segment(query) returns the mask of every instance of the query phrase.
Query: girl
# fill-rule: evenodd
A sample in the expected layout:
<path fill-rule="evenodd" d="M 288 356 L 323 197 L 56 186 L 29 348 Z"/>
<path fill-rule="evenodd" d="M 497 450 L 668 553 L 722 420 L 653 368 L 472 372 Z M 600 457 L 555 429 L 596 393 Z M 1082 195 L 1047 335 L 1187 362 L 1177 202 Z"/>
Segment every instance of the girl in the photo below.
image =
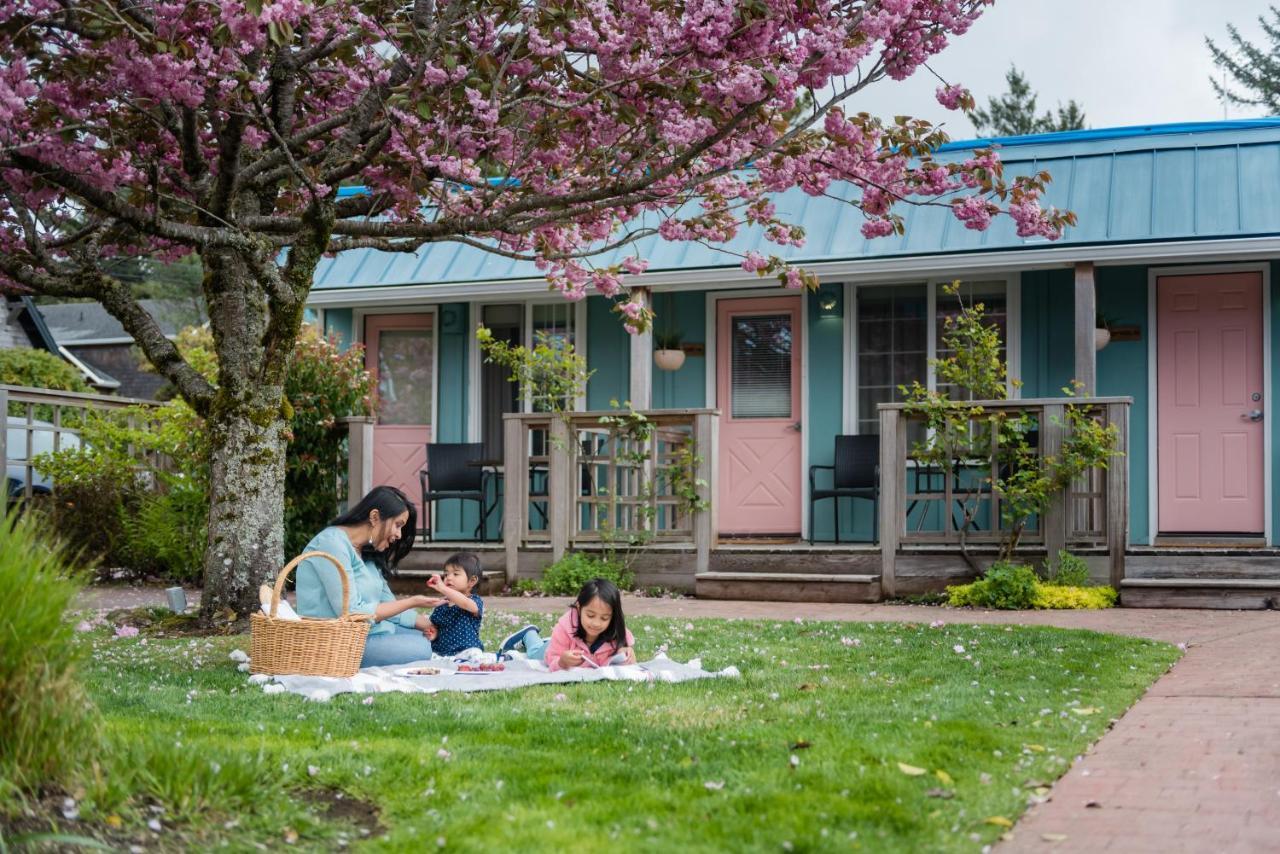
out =
<path fill-rule="evenodd" d="M 417 609 L 430 609 L 442 603 L 443 599 L 423 595 L 395 599 L 383 576 L 411 551 L 416 523 L 416 507 L 400 489 L 388 486 L 376 486 L 354 507 L 334 520 L 308 543 L 304 551 L 318 550 L 333 554 L 344 567 L 350 590 L 349 611 L 370 614 L 373 619 L 360 667 L 395 665 L 432 658 L 432 647 L 427 635 L 431 627 L 429 617 Z M 311 558 L 298 565 L 296 582 L 297 610 L 300 615 L 334 619 L 342 610 L 342 588 L 337 569 L 324 558 Z"/>
<path fill-rule="evenodd" d="M 508 652 L 522 645 L 528 658 L 544 661 L 550 670 L 554 671 L 582 666 L 604 666 L 612 663 L 635 664 L 634 638 L 625 626 L 620 591 L 611 581 L 597 578 L 585 583 L 575 601 L 555 626 L 549 641 L 542 639 L 536 626 L 530 625 L 506 637 L 499 652 Z"/>

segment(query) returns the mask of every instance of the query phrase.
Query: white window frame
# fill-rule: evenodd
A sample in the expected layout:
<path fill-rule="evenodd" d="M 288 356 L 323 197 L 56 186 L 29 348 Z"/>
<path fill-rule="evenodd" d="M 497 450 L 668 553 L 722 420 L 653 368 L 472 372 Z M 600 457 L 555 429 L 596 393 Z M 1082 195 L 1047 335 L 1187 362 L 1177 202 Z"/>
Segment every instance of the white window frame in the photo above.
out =
<path fill-rule="evenodd" d="M 926 383 L 930 390 L 936 389 L 936 374 L 931 364 L 937 356 L 937 299 L 939 287 L 955 281 L 991 283 L 1004 282 L 1006 306 L 1006 359 L 1008 367 L 1008 394 L 1011 399 L 1021 398 L 1021 324 L 1020 273 L 999 275 L 981 274 L 887 282 L 883 281 L 848 283 L 844 285 L 845 361 L 847 378 L 843 432 L 849 434 L 857 433 L 860 416 L 859 405 L 858 344 L 857 332 L 859 317 L 858 289 L 864 287 L 925 286 L 927 305 L 926 342 L 927 352 Z"/>

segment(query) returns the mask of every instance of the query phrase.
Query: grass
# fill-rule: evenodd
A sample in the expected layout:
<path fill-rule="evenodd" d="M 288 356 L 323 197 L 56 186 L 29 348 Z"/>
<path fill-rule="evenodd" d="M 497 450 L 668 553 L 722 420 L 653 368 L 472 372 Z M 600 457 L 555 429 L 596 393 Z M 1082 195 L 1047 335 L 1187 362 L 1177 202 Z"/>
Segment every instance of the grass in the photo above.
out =
<path fill-rule="evenodd" d="M 656 619 L 631 619 L 643 659 L 663 644 L 676 660 L 700 656 L 709 670 L 737 664 L 743 677 L 672 685 L 603 683 L 475 694 L 340 696 L 325 705 L 260 691 L 227 657 L 248 638 L 115 639 L 106 628 L 86 635 L 96 647 L 87 671 L 89 690 L 105 719 L 111 746 L 87 765 L 71 832 L 106 832 L 118 844 L 138 843 L 175 850 L 208 845 L 328 848 L 347 843 L 387 851 L 440 843 L 450 849 L 539 851 L 607 846 L 646 851 L 780 850 L 975 851 L 989 843 L 1179 656 L 1171 645 L 1086 632 L 1038 628 Z M 487 645 L 525 615 L 487 615 Z"/>

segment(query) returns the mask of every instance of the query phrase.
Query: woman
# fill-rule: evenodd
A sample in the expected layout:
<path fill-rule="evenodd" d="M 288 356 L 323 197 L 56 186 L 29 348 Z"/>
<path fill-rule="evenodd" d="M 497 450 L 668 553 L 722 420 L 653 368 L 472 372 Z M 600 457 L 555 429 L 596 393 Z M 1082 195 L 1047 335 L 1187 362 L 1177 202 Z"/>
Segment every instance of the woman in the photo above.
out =
<path fill-rule="evenodd" d="M 431 625 L 428 614 L 420 614 L 414 609 L 430 609 L 442 603 L 442 599 L 420 595 L 395 599 L 382 573 L 391 570 L 410 552 L 416 527 L 416 508 L 401 490 L 388 486 L 377 486 L 354 507 L 341 515 L 309 542 L 304 551 L 321 550 L 334 556 L 344 566 L 350 590 L 349 611 L 374 616 L 360 667 L 395 665 L 432 658 L 432 646 L 426 635 Z M 335 619 L 342 610 L 342 587 L 337 568 L 327 559 L 314 557 L 302 562 L 297 569 L 297 611 L 303 616 Z"/>

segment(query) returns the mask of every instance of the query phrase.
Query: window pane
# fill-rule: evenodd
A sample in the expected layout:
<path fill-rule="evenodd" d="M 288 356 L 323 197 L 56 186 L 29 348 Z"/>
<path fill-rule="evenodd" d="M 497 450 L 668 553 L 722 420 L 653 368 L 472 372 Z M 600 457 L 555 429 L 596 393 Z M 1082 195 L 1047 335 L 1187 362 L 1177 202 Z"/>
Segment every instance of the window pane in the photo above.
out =
<path fill-rule="evenodd" d="M 858 432 L 877 433 L 879 426 L 878 404 L 901 401 L 900 385 L 908 385 L 913 381 L 925 382 L 927 362 L 927 291 L 924 285 L 861 288 L 858 292 Z"/>
<path fill-rule="evenodd" d="M 431 329 L 421 330 L 383 330 L 378 337 L 378 423 L 390 425 L 430 425 L 432 421 L 433 339 Z"/>
<path fill-rule="evenodd" d="M 1000 354 L 1001 361 L 1007 361 L 1007 307 L 1006 284 L 1002 281 L 992 282 L 964 282 L 961 287 L 961 293 L 966 304 L 982 303 L 985 324 L 998 328 L 1001 343 Z M 947 330 L 946 320 L 958 317 L 960 310 L 959 300 L 939 290 L 936 303 L 937 316 L 936 333 L 938 359 L 949 357 L 953 352 L 944 346 L 943 337 Z M 941 385 L 937 388 L 955 399 L 970 399 L 972 395 L 952 386 Z"/>
<path fill-rule="evenodd" d="M 792 414 L 791 385 L 792 332 L 790 314 L 733 318 L 731 361 L 731 388 L 732 416 L 736 418 L 789 418 Z"/>
<path fill-rule="evenodd" d="M 530 344 L 535 346 L 545 340 L 548 345 L 576 346 L 576 340 L 574 324 L 575 304 L 564 301 L 554 303 L 537 304 L 532 307 L 532 334 Z M 545 402 L 535 400 L 534 411 L 546 411 L 548 407 Z M 573 401 L 567 401 L 562 405 L 569 406 Z"/>

